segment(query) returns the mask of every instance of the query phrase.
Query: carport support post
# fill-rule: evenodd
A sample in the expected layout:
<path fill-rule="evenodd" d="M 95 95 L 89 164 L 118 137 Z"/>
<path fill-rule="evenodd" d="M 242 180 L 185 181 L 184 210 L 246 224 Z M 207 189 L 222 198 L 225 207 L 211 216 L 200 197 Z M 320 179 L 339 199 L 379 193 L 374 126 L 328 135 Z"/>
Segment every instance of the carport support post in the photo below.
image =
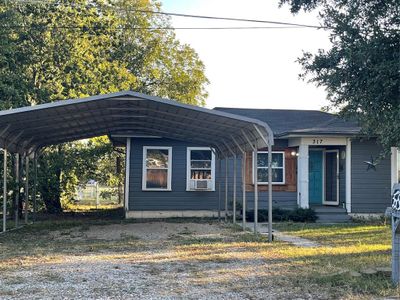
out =
<path fill-rule="evenodd" d="M 38 174 L 37 165 L 37 153 L 35 150 L 34 157 L 34 173 L 33 192 L 33 220 L 36 221 L 37 213 L 37 178 Z"/>
<path fill-rule="evenodd" d="M 3 152 L 4 157 L 3 162 L 3 232 L 7 231 L 6 230 L 6 226 L 7 202 L 7 151 L 4 147 Z"/>
<path fill-rule="evenodd" d="M 246 180 L 246 152 L 243 152 L 242 159 L 242 220 L 243 230 L 247 229 L 246 228 L 246 186 L 245 188 Z"/>
<path fill-rule="evenodd" d="M 258 180 L 257 163 L 258 157 L 257 148 L 253 153 L 253 168 L 254 188 L 254 231 L 255 235 L 257 233 L 258 217 Z"/>
<path fill-rule="evenodd" d="M 270 143 L 268 143 L 268 241 L 272 243 L 272 236 L 273 238 L 272 231 L 272 171 L 271 173 L 272 167 L 272 147 Z"/>
<path fill-rule="evenodd" d="M 220 223 L 221 219 L 221 188 L 222 170 L 222 166 L 221 168 L 222 161 L 220 155 L 218 157 L 218 220 Z"/>
<path fill-rule="evenodd" d="M 19 206 L 20 186 L 20 162 L 20 155 L 21 154 L 17 153 L 15 155 L 15 177 L 16 185 L 15 190 L 16 188 L 15 199 L 15 227 L 18 228 L 19 222 Z"/>
<path fill-rule="evenodd" d="M 233 157 L 234 161 L 233 168 L 234 166 L 233 175 L 233 181 L 234 179 L 233 186 L 233 224 L 236 224 L 236 206 L 237 194 L 236 196 L 237 188 L 237 157 L 235 153 Z"/>
<path fill-rule="evenodd" d="M 225 222 L 227 222 L 228 218 L 228 157 L 225 157 Z"/>
<path fill-rule="evenodd" d="M 25 188 L 24 192 L 25 196 L 25 224 L 29 223 L 28 222 L 28 216 L 29 198 L 29 157 L 27 154 L 25 157 Z"/>

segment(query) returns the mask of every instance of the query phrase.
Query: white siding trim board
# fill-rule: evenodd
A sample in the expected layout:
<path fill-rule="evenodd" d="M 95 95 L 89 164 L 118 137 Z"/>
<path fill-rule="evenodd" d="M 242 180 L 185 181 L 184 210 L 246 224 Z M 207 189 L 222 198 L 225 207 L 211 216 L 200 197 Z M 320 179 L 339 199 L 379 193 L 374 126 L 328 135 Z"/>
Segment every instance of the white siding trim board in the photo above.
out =
<path fill-rule="evenodd" d="M 391 147 L 391 188 L 393 189 L 394 184 L 400 183 L 398 182 L 400 181 L 399 174 L 399 170 L 400 166 L 398 166 L 399 157 L 398 159 L 399 152 L 397 151 L 399 151 L 397 147 Z"/>
<path fill-rule="evenodd" d="M 352 190 L 351 185 L 352 178 L 351 163 L 351 151 L 352 153 L 351 146 L 351 139 L 347 137 L 346 146 L 346 150 L 345 165 L 346 163 L 345 171 L 345 178 L 346 182 L 345 187 L 345 191 L 346 197 L 345 195 L 346 207 L 347 213 L 351 213 L 352 210 L 351 205 Z"/>

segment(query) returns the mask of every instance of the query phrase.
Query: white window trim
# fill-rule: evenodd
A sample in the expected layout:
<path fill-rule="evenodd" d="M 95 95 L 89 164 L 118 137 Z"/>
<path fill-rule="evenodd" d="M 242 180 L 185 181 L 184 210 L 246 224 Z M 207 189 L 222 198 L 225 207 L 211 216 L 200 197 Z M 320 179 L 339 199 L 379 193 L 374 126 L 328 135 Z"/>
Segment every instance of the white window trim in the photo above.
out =
<path fill-rule="evenodd" d="M 187 152 L 186 167 L 187 171 L 186 180 L 186 191 L 193 192 L 204 192 L 215 191 L 215 156 L 214 152 L 211 148 L 207 147 L 187 147 Z M 203 190 L 194 190 L 190 188 L 191 166 L 190 161 L 191 163 L 191 157 L 190 155 L 192 150 L 210 150 L 211 152 L 212 157 L 211 166 L 211 170 L 212 184 L 211 189 Z"/>
<path fill-rule="evenodd" d="M 272 154 L 276 154 L 277 153 L 282 154 L 283 158 L 283 162 L 282 160 L 283 165 L 282 170 L 283 168 L 283 181 L 281 182 L 272 182 L 272 185 L 284 185 L 286 184 L 285 171 L 285 151 L 272 151 Z M 257 157 L 259 153 L 260 154 L 264 154 L 264 153 L 268 154 L 268 151 L 257 151 Z M 252 177 L 253 185 L 255 182 L 255 176 L 254 178 L 255 172 L 252 172 Z M 266 185 L 269 183 L 267 182 L 258 182 L 258 185 Z M 254 155 L 252 155 L 252 166 L 254 166 Z M 258 175 L 258 170 L 257 172 Z M 256 168 L 258 169 L 258 167 Z M 277 167 L 276 169 L 278 169 Z"/>
<path fill-rule="evenodd" d="M 392 147 L 391 150 L 391 187 L 392 189 L 394 184 L 398 184 L 400 180 L 399 175 L 399 170 L 400 166 L 398 164 L 399 159 L 398 157 L 400 154 L 400 148 Z"/>
<path fill-rule="evenodd" d="M 160 146 L 143 146 L 142 168 L 142 190 L 145 191 L 170 191 L 172 190 L 171 186 L 172 178 L 172 147 Z M 146 164 L 147 152 L 148 149 L 168 150 L 168 158 L 167 179 L 167 188 L 148 188 L 146 187 L 147 177 L 147 168 Z"/>

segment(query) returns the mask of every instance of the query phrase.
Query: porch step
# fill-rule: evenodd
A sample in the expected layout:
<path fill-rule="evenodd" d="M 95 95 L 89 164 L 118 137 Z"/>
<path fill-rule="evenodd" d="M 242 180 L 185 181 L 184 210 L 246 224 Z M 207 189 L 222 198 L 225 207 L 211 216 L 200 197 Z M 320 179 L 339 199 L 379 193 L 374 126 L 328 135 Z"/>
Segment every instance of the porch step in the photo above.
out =
<path fill-rule="evenodd" d="M 316 221 L 316 223 L 347 223 L 351 221 L 351 217 L 350 216 L 346 214 L 334 215 L 323 215 L 317 214 L 318 218 Z"/>
<path fill-rule="evenodd" d="M 341 213 L 345 214 L 347 213 L 345 208 L 337 206 L 311 206 L 312 210 L 313 208 L 316 213 Z"/>
<path fill-rule="evenodd" d="M 315 211 L 318 217 L 318 218 L 316 222 L 319 223 L 347 223 L 351 221 L 351 217 L 347 214 L 346 209 L 342 208 L 343 207 L 329 206 L 314 206 L 316 207 L 312 207 Z"/>

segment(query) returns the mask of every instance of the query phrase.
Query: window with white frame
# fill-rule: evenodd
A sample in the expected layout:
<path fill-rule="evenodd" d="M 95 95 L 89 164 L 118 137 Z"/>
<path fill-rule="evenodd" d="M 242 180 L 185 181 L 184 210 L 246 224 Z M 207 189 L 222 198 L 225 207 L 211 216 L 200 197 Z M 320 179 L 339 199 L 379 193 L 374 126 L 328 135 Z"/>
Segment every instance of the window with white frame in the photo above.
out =
<path fill-rule="evenodd" d="M 284 152 L 272 151 L 272 184 L 285 184 L 285 157 Z M 264 151 L 259 151 L 257 154 L 257 170 L 258 184 L 268 184 L 268 152 Z M 253 180 L 254 183 L 254 177 Z"/>
<path fill-rule="evenodd" d="M 196 147 L 187 147 L 187 191 L 215 191 L 215 157 L 213 153 L 210 148 Z"/>
<path fill-rule="evenodd" d="M 172 156 L 172 147 L 149 146 L 145 146 L 143 149 L 143 171 L 142 186 L 143 190 L 152 190 L 167 191 L 171 190 L 171 178 Z"/>

